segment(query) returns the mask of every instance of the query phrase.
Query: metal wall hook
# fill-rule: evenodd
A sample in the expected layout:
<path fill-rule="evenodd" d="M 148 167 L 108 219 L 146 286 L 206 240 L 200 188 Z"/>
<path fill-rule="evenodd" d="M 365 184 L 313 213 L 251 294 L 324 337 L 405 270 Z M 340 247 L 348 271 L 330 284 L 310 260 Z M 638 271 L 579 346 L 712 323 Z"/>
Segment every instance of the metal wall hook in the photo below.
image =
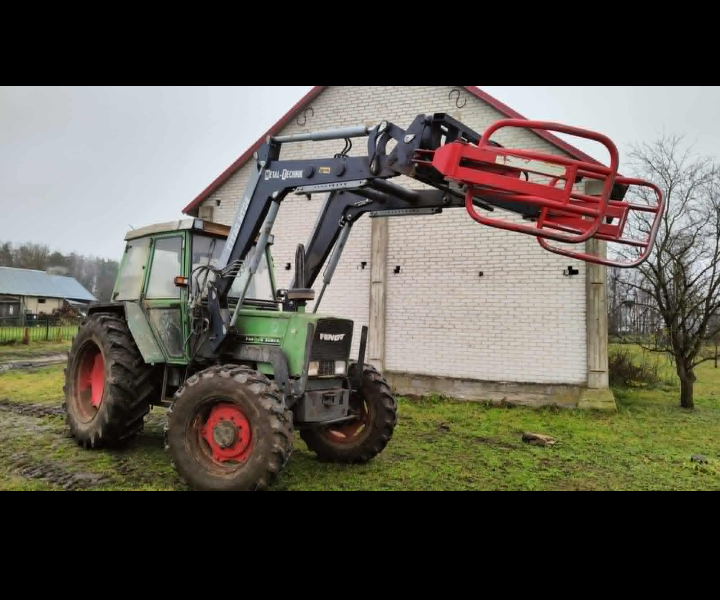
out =
<path fill-rule="evenodd" d="M 314 116 L 314 110 L 312 107 L 308 107 L 301 116 L 298 116 L 296 120 L 297 124 L 301 127 L 305 126 L 307 122 L 307 113 L 311 111 L 313 118 Z M 303 121 L 301 124 L 300 120 L 302 116 Z"/>
<path fill-rule="evenodd" d="M 467 101 L 467 97 L 465 97 L 464 96 L 462 105 L 460 104 L 461 92 L 458 88 L 452 90 L 449 94 L 449 99 L 453 100 L 452 99 L 452 95 L 457 92 L 457 97 L 455 100 L 456 107 L 460 109 L 464 107 L 466 105 Z"/>

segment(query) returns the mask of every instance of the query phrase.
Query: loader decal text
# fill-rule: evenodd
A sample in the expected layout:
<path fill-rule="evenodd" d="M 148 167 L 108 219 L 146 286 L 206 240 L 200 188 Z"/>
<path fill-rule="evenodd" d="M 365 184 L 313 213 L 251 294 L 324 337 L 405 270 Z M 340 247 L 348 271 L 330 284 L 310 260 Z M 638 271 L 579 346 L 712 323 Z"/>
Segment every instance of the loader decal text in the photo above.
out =
<path fill-rule="evenodd" d="M 276 170 L 265 170 L 265 180 L 276 179 L 286 180 L 287 179 L 296 179 L 303 178 L 303 170 L 293 170 L 283 169 L 282 171 Z"/>

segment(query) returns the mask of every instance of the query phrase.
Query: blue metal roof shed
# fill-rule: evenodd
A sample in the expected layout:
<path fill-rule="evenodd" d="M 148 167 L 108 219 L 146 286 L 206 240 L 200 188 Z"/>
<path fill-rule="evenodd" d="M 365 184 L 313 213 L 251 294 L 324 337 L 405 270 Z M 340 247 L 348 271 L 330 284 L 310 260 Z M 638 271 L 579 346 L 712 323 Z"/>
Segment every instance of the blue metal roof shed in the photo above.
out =
<path fill-rule="evenodd" d="M 50 275 L 44 271 L 4 267 L 0 267 L 0 295 L 26 296 L 52 298 L 91 302 L 98 300 L 84 288 L 76 279 L 66 276 Z"/>

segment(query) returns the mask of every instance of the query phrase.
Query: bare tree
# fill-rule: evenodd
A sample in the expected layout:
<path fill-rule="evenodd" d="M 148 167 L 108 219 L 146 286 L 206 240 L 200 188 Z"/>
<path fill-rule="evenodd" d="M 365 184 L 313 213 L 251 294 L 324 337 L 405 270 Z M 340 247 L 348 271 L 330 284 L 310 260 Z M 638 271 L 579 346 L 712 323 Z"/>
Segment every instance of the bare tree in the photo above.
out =
<path fill-rule="evenodd" d="M 680 405 L 685 408 L 694 408 L 693 392 L 697 365 L 716 357 L 714 338 L 720 334 L 719 320 L 720 312 L 720 169 L 711 157 L 696 157 L 681 148 L 682 137 L 664 136 L 655 142 L 634 146 L 630 154 L 637 176 L 652 181 L 662 190 L 667 202 L 667 208 L 662 218 L 654 250 L 647 261 L 637 268 L 614 274 L 624 299 L 632 302 L 636 317 L 645 314 L 645 321 L 636 323 L 630 329 L 641 335 L 633 336 L 645 349 L 666 352 L 672 355 L 681 385 Z M 652 220 L 650 213 L 634 213 L 629 225 L 638 231 L 649 232 Z M 639 187 L 630 200 L 639 204 L 654 203 L 654 191 Z M 650 345 L 645 335 L 652 329 L 656 331 L 655 343 Z M 629 258 L 638 254 L 636 249 L 620 253 Z"/>

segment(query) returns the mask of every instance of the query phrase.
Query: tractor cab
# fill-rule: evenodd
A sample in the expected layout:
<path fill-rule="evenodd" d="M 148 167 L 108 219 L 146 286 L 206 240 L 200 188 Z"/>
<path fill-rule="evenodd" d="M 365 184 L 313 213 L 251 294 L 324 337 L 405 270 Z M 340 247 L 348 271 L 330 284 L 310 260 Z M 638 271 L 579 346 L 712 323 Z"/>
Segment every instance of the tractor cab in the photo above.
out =
<path fill-rule="evenodd" d="M 191 323 L 191 304 L 195 299 L 199 305 L 207 302 L 207 283 L 214 280 L 215 274 L 208 268 L 217 268 L 229 230 L 227 226 L 198 219 L 186 219 L 178 221 L 157 224 L 129 231 L 125 238 L 126 244 L 112 296 L 112 302 L 124 304 L 130 328 L 146 361 L 150 363 L 185 364 L 192 359 L 194 333 Z M 269 310 L 280 310 L 276 297 L 276 288 L 269 244 L 249 285 L 243 303 L 243 307 L 254 307 Z M 228 297 L 229 309 L 233 311 L 244 285 L 244 272 L 234 282 Z M 201 290 L 199 299 L 192 298 L 193 290 Z"/>
<path fill-rule="evenodd" d="M 190 234 L 191 252 L 189 277 L 196 279 L 198 284 L 204 283 L 206 271 L 208 280 L 212 281 L 215 277 L 214 273 L 207 271 L 204 267 L 219 268 L 220 259 L 229 231 L 229 227 L 203 221 L 203 226 L 208 228 L 201 231 L 194 231 Z M 273 262 L 270 250 L 272 244 L 269 244 L 260 260 L 257 271 L 250 281 L 243 303 L 248 306 L 253 306 L 278 310 L 277 294 L 273 266 Z M 248 274 L 245 270 L 234 282 L 228 295 L 228 303 L 234 307 L 241 294 Z M 193 285 L 193 289 L 200 286 L 203 295 L 207 294 L 207 287 L 200 285 Z M 254 252 L 254 247 L 247 259 L 251 259 Z"/>

